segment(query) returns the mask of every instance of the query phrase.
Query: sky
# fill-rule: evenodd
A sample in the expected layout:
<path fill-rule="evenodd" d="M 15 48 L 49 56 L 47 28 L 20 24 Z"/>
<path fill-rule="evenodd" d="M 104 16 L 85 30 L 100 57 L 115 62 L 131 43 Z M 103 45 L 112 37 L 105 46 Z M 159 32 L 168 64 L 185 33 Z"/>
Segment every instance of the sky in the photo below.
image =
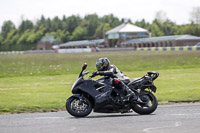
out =
<path fill-rule="evenodd" d="M 194 7 L 200 7 L 200 0 L 0 0 L 0 28 L 4 21 L 11 20 L 17 26 L 24 20 L 28 19 L 35 22 L 43 15 L 47 18 L 53 18 L 57 15 L 60 19 L 64 15 L 67 17 L 73 15 L 78 15 L 82 17 L 86 15 L 94 13 L 101 17 L 112 13 L 115 16 L 119 18 L 131 19 L 133 22 L 138 21 L 144 19 L 150 23 L 155 17 L 155 13 L 159 11 L 165 12 L 167 17 L 172 21 L 178 24 L 185 24 L 190 23 L 190 14 Z"/>

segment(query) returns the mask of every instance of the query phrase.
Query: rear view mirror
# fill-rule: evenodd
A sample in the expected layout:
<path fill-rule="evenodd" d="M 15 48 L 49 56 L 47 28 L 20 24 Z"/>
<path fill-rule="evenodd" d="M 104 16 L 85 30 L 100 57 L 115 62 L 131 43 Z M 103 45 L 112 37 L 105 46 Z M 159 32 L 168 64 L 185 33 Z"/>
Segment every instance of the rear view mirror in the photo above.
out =
<path fill-rule="evenodd" d="M 85 70 L 87 67 L 87 63 L 84 63 L 82 66 L 82 70 Z"/>

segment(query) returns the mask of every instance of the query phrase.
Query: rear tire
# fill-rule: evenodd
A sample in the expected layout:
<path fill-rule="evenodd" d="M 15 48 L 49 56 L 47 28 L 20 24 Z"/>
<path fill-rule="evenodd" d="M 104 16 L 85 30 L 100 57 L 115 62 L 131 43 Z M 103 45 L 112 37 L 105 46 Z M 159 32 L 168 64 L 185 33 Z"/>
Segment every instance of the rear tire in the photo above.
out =
<path fill-rule="evenodd" d="M 152 106 L 147 105 L 149 106 L 145 106 L 142 104 L 138 103 L 135 105 L 134 106 L 132 109 L 137 113 L 143 115 L 149 114 L 153 113 L 156 109 L 158 104 L 156 97 L 150 92 L 148 91 L 144 91 L 145 96 L 148 96 L 149 100 L 149 101 L 148 105 L 149 104 Z"/>
<path fill-rule="evenodd" d="M 68 98 L 66 104 L 66 109 L 69 113 L 70 114 L 73 116 L 78 117 L 84 117 L 90 114 L 92 110 L 92 105 L 91 103 L 87 98 L 83 97 L 83 101 L 82 104 L 79 105 L 80 99 L 76 97 L 71 96 L 73 97 Z"/>

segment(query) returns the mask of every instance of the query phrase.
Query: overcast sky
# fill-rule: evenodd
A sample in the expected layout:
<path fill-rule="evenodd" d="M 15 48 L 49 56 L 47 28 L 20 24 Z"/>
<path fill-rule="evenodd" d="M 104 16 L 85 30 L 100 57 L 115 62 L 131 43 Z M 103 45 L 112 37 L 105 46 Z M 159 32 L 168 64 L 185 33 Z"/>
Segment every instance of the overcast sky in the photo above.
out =
<path fill-rule="evenodd" d="M 107 15 L 112 13 L 119 18 L 130 18 L 134 22 L 138 20 L 144 19 L 150 23 L 155 17 L 155 12 L 162 10 L 162 11 L 166 12 L 168 18 L 178 24 L 185 24 L 190 22 L 190 13 L 194 7 L 200 6 L 200 0 L 0 0 L 0 27 L 2 26 L 3 22 L 7 20 L 12 20 L 17 26 L 21 22 L 22 18 L 27 19 L 34 21 L 40 18 L 42 14 L 47 18 L 48 17 L 52 18 L 56 16 L 60 18 L 64 15 L 67 17 L 73 15 L 79 15 L 83 18 L 85 15 L 95 13 L 100 16 Z"/>

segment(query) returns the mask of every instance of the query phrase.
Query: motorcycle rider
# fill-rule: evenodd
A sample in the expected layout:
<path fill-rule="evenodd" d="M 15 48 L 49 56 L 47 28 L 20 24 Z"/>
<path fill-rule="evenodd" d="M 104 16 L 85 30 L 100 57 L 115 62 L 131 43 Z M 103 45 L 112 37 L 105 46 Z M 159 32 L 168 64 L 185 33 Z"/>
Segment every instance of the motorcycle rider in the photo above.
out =
<path fill-rule="evenodd" d="M 107 76 L 113 78 L 113 79 L 112 83 L 114 87 L 118 89 L 122 89 L 125 95 L 124 101 L 129 100 L 132 96 L 133 98 L 133 100 L 138 100 L 138 98 L 135 94 L 126 84 L 128 84 L 130 81 L 129 77 L 128 77 L 121 72 L 115 65 L 110 65 L 110 60 L 109 62 L 108 58 L 100 58 L 96 61 L 96 65 L 97 71 L 92 74 L 94 75 Z"/>

